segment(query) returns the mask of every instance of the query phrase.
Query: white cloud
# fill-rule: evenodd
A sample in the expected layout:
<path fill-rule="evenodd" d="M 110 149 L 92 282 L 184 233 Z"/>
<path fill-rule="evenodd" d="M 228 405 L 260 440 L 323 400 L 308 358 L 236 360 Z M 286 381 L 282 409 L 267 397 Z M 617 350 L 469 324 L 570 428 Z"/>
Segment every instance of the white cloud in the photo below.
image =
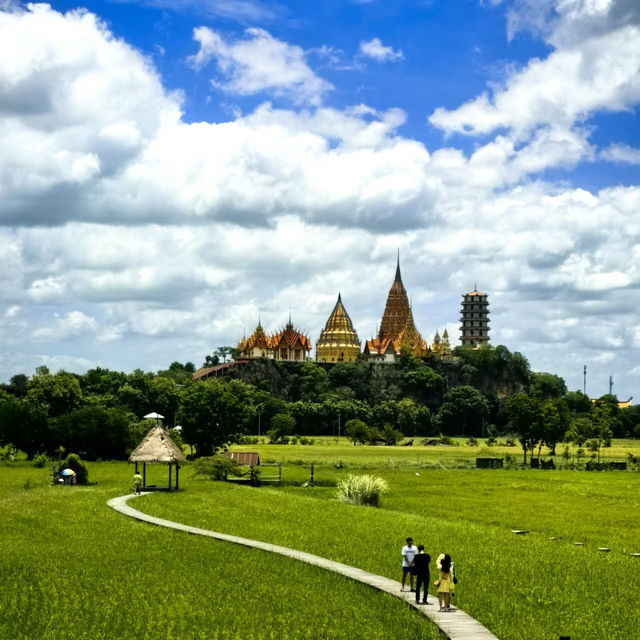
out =
<path fill-rule="evenodd" d="M 294 321 L 316 338 L 340 291 L 362 339 L 372 335 L 380 318 L 400 245 L 404 280 L 413 301 L 417 324 L 430 341 L 435 330 L 447 326 L 454 342 L 461 294 L 476 283 L 489 292 L 492 309 L 492 339 L 529 355 L 534 367 L 566 374 L 571 388 L 574 365 L 613 352 L 605 375 L 631 369 L 638 358 L 637 292 L 640 287 L 640 187 L 635 185 L 591 191 L 531 179 L 547 168 L 568 166 L 595 155 L 582 114 L 603 99 L 568 96 L 563 108 L 555 77 L 548 78 L 554 99 L 545 109 L 531 90 L 505 95 L 522 82 L 516 76 L 482 108 L 469 120 L 482 129 L 499 112 L 497 133 L 467 153 L 452 146 L 434 150 L 399 134 L 407 116 L 402 109 L 376 110 L 364 104 L 342 109 L 310 105 L 282 110 L 268 103 L 222 123 L 187 123 L 180 116 L 180 95 L 167 93 L 150 62 L 87 13 L 62 14 L 40 7 L 0 17 L 0 166 L 1 219 L 0 250 L 0 374 L 7 377 L 44 361 L 129 369 L 153 363 L 201 359 L 217 345 L 232 344 L 256 325 L 258 312 L 269 330 L 282 326 L 291 307 Z M 221 79 L 231 83 L 242 59 L 233 47 L 266 38 L 286 61 L 290 45 L 254 31 L 240 41 L 218 43 L 230 64 Z M 568 94 L 576 77 L 591 87 L 590 66 L 569 77 Z M 621 48 L 603 54 L 615 71 Z M 263 91 L 291 90 L 273 80 Z M 98 108 L 88 95 L 96 95 L 108 108 Z M 292 56 L 306 65 L 302 49 Z M 520 111 L 511 104 L 517 93 Z"/>
<path fill-rule="evenodd" d="M 403 59 L 404 55 L 401 49 L 395 50 L 390 46 L 384 46 L 379 38 L 375 37 L 369 41 L 361 41 L 359 46 L 360 54 L 378 61 L 397 61 Z"/>
<path fill-rule="evenodd" d="M 62 316 L 55 314 L 49 322 L 33 331 L 32 338 L 37 341 L 64 340 L 68 338 L 95 332 L 98 325 L 96 320 L 81 311 L 73 310 Z"/>
<path fill-rule="evenodd" d="M 599 152 L 599 158 L 603 160 L 615 163 L 634 164 L 640 164 L 640 149 L 631 147 L 625 144 L 615 143 Z"/>
<path fill-rule="evenodd" d="M 265 92 L 275 96 L 288 98 L 296 103 L 320 104 L 323 94 L 332 89 L 332 85 L 315 74 L 307 64 L 304 49 L 276 39 L 263 29 L 251 27 L 245 31 L 246 38 L 228 42 L 218 33 L 207 27 L 194 28 L 194 38 L 200 45 L 199 52 L 188 59 L 197 68 L 202 68 L 212 60 L 216 62 L 221 77 L 212 81 L 214 85 L 227 92 L 248 95 Z"/>
<path fill-rule="evenodd" d="M 531 129 L 541 125 L 569 128 L 596 111 L 621 111 L 640 101 L 640 29 L 634 26 L 627 26 L 616 31 L 595 37 L 570 47 L 556 50 L 543 60 L 534 59 L 522 70 L 512 73 L 503 87 L 496 88 L 491 95 L 485 93 L 453 110 L 438 107 L 428 120 L 446 132 L 476 135 L 489 133 L 500 128 L 508 128 L 520 136 L 528 134 Z"/>

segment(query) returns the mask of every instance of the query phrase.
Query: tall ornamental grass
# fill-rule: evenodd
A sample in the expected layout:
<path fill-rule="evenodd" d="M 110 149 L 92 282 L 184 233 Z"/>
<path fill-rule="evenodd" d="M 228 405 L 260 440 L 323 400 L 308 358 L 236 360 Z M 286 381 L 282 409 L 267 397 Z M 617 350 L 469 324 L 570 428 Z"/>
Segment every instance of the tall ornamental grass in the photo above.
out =
<path fill-rule="evenodd" d="M 349 474 L 337 484 L 336 499 L 342 502 L 352 504 L 359 505 L 378 506 L 381 495 L 389 490 L 388 484 L 384 479 L 370 475 L 365 474 L 361 475 Z"/>

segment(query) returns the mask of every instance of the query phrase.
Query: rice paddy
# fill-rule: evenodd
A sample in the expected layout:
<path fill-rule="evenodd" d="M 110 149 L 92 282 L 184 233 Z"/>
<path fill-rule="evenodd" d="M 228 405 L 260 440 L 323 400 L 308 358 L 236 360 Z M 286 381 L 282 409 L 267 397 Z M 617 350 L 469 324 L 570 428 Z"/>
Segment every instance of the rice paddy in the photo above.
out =
<path fill-rule="evenodd" d="M 435 448 L 359 447 L 327 440 L 329 444 L 237 447 L 260 452 L 261 458 L 282 461 L 284 486 L 255 488 L 191 477 L 190 467 L 183 469 L 180 493 L 150 495 L 136 501 L 137 509 L 179 522 L 301 549 L 399 580 L 400 549 L 407 534 L 424 545 L 433 558 L 443 551 L 452 555 L 460 581 L 454 602 L 504 640 L 527 640 L 565 635 L 585 639 L 633 638 L 640 625 L 640 613 L 634 604 L 640 596 L 640 558 L 629 555 L 640 551 L 640 473 L 455 468 L 478 453 L 478 447 L 453 447 L 444 454 Z M 91 487 L 49 487 L 46 471 L 21 463 L 0 468 L 0 609 L 11 614 L 0 618 L 0 638 L 57 638 L 64 634 L 79 638 L 387 638 L 401 629 L 406 638 L 436 638 L 436 628 L 398 601 L 334 575 L 292 561 L 134 522 L 106 508 L 106 499 L 129 492 L 132 468 L 123 463 L 90 464 Z M 335 500 L 336 483 L 350 473 L 369 473 L 385 480 L 390 487 L 377 508 L 348 505 Z M 622 441 L 617 459 L 638 443 Z M 317 486 L 306 486 L 313 461 Z M 530 531 L 515 536 L 513 530 Z"/>

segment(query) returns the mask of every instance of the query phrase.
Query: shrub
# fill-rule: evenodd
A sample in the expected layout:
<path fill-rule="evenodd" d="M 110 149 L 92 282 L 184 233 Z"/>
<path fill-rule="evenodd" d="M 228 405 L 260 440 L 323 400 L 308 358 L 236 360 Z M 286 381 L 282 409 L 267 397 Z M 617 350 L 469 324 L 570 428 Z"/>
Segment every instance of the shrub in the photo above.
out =
<path fill-rule="evenodd" d="M 33 459 L 33 466 L 37 468 L 42 468 L 48 463 L 48 459 L 46 455 L 47 454 L 36 454 Z"/>
<path fill-rule="evenodd" d="M 505 439 L 505 441 L 504 446 L 513 447 L 517 446 L 516 445 L 515 438 L 511 436 L 510 436 Z"/>
<path fill-rule="evenodd" d="M 381 437 L 387 446 L 394 446 L 399 440 L 403 438 L 402 432 L 396 429 L 389 423 L 385 423 L 383 429 L 381 433 Z"/>
<path fill-rule="evenodd" d="M 490 436 L 486 441 L 486 445 L 490 447 L 496 445 L 497 443 L 497 441 L 495 437 L 494 436 Z"/>
<path fill-rule="evenodd" d="M 478 446 L 478 439 L 473 436 L 471 436 L 471 437 L 467 439 L 466 443 L 468 446 L 472 446 L 474 447 Z"/>
<path fill-rule="evenodd" d="M 194 476 L 205 476 L 212 480 L 225 480 L 228 475 L 236 476 L 240 476 L 240 468 L 236 461 L 221 455 L 216 455 L 208 457 L 202 457 L 194 461 Z"/>
<path fill-rule="evenodd" d="M 441 436 L 440 439 L 439 444 L 444 445 L 452 446 L 454 444 L 452 439 L 448 436 L 444 435 L 446 436 Z"/>
<path fill-rule="evenodd" d="M 359 475 L 350 474 L 338 483 L 335 496 L 337 500 L 346 503 L 358 505 L 378 506 L 380 497 L 384 493 L 388 492 L 388 484 L 384 479 L 365 474 Z"/>
<path fill-rule="evenodd" d="M 65 460 L 60 463 L 59 472 L 66 468 L 72 469 L 76 474 L 76 484 L 81 485 L 88 485 L 88 469 L 86 465 L 77 454 L 70 453 Z"/>

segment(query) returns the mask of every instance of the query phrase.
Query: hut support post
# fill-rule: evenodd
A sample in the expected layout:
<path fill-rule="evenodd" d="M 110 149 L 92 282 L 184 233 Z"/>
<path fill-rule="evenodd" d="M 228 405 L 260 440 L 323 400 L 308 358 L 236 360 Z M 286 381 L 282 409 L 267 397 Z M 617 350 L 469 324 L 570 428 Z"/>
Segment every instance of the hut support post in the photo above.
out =
<path fill-rule="evenodd" d="M 169 469 L 168 482 L 168 486 L 169 490 L 171 490 L 172 480 L 172 465 L 173 464 L 169 463 Z"/>
<path fill-rule="evenodd" d="M 179 489 L 179 463 L 176 462 L 175 468 L 176 472 L 176 484 L 175 486 L 177 492 Z"/>
<path fill-rule="evenodd" d="M 143 487 L 146 487 L 146 462 L 143 462 Z"/>
<path fill-rule="evenodd" d="M 135 465 L 135 474 L 139 473 L 138 472 L 138 462 L 136 462 Z"/>

